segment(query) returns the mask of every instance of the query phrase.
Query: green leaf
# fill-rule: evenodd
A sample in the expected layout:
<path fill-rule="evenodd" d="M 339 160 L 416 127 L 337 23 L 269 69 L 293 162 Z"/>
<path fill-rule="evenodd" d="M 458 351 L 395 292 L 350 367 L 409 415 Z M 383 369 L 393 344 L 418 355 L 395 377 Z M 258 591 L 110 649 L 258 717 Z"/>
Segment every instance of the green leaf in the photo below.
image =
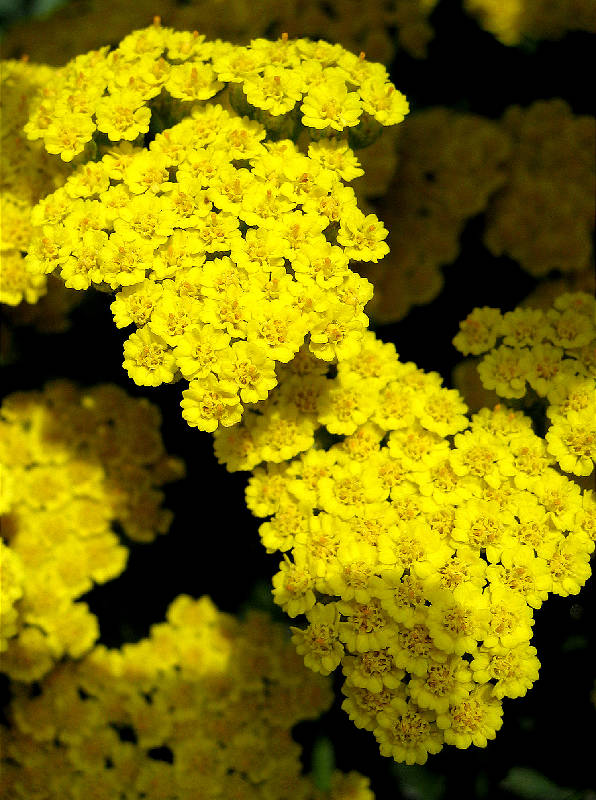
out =
<path fill-rule="evenodd" d="M 569 788 L 560 787 L 536 770 L 522 767 L 513 767 L 501 783 L 501 787 L 521 798 L 529 800 L 580 800 L 581 793 Z"/>
<path fill-rule="evenodd" d="M 416 765 L 394 764 L 392 770 L 397 777 L 402 794 L 410 800 L 441 800 L 445 795 L 445 777 L 434 773 L 424 766 Z"/>
<path fill-rule="evenodd" d="M 312 755 L 312 776 L 315 784 L 320 791 L 328 791 L 331 787 L 331 779 L 335 766 L 335 760 L 333 744 L 329 738 L 325 737 L 318 737 L 314 743 Z"/>

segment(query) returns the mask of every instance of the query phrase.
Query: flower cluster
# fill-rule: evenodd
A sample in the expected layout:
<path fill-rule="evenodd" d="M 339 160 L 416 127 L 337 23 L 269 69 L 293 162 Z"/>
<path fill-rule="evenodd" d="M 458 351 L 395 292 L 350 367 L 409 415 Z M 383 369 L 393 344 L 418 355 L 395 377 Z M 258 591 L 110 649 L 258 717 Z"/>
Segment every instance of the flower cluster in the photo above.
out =
<path fill-rule="evenodd" d="M 223 798 L 269 800 L 374 800 L 366 779 L 356 773 L 334 773 L 330 792 L 318 791 L 310 776 L 301 775 L 300 746 L 291 738 L 291 728 L 299 721 L 316 717 L 330 705 L 332 696 L 329 680 L 306 671 L 280 626 L 272 623 L 265 615 L 252 612 L 244 622 L 218 611 L 207 597 L 196 600 L 181 594 L 167 610 L 167 622 L 153 625 L 149 638 L 111 651 L 100 645 L 78 662 L 60 664 L 31 691 L 25 686 L 15 686 L 9 713 L 12 728 L 3 730 L 3 759 L 0 786 L 3 796 L 42 800 L 66 799 L 125 800 L 219 800 Z"/>
<path fill-rule="evenodd" d="M 596 299 L 584 293 L 567 293 L 558 297 L 549 310 L 518 308 L 503 315 L 497 308 L 476 308 L 462 323 L 453 344 L 464 354 L 483 355 L 477 366 L 482 385 L 506 400 L 523 400 L 530 408 L 537 403 L 546 407 L 547 425 L 545 451 L 558 462 L 562 471 L 578 476 L 592 475 L 596 458 Z"/>
<path fill-rule="evenodd" d="M 26 128 L 29 136 L 42 136 L 49 150 L 69 159 L 82 152 L 98 129 L 116 144 L 94 144 L 106 153 L 99 160 L 82 163 L 59 190 L 45 198 L 32 212 L 36 230 L 26 261 L 33 275 L 58 271 L 68 287 L 82 290 L 94 285 L 118 291 L 112 309 L 117 327 L 137 326 L 124 345 L 124 367 L 136 384 L 154 386 L 184 377 L 191 383 L 182 400 L 183 415 L 190 425 L 209 431 L 240 421 L 244 405 L 264 400 L 276 383 L 275 364 L 291 362 L 307 336 L 310 350 L 323 360 L 333 360 L 338 350 L 353 348 L 369 321 L 363 311 L 373 287 L 349 268 L 350 260 L 375 261 L 387 254 L 386 229 L 376 216 L 359 211 L 354 190 L 345 184 L 362 173 L 355 155 L 340 131 L 354 125 L 360 138 L 372 127 L 397 123 L 408 109 L 404 97 L 386 81 L 386 69 L 326 43 L 255 40 L 248 49 L 203 41 L 203 37 L 154 27 L 129 35 L 114 52 L 99 51 L 73 60 L 52 87 L 45 90 Z M 240 83 L 254 112 L 271 120 L 291 110 L 303 93 L 303 121 L 323 135 L 310 142 L 307 155 L 290 139 L 268 140 L 265 125 L 206 101 L 222 89 L 226 80 Z M 131 141 L 146 134 L 155 116 L 171 121 L 175 113 L 183 119 L 151 138 L 147 148 Z M 163 87 L 177 102 L 158 99 Z"/>
<path fill-rule="evenodd" d="M 564 273 L 590 269 L 593 263 L 593 236 L 595 212 L 594 185 L 595 181 L 594 152 L 596 141 L 594 117 L 575 115 L 564 100 L 554 99 L 546 101 L 538 101 L 525 110 L 515 105 L 506 111 L 502 122 L 504 130 L 511 136 L 513 145 L 507 181 L 502 190 L 495 195 L 488 209 L 484 240 L 490 251 L 496 255 L 507 254 L 534 276 L 541 277 L 556 269 Z"/>
<path fill-rule="evenodd" d="M 96 619 L 85 603 L 74 601 L 96 585 L 118 576 L 125 568 L 128 552 L 112 527 L 116 522 L 131 540 L 147 543 L 168 529 L 172 514 L 162 507 L 163 495 L 160 486 L 181 476 L 184 468 L 179 460 L 166 455 L 159 432 L 160 412 L 144 399 L 132 399 L 116 386 L 104 385 L 84 391 L 65 381 L 48 384 L 42 392 L 15 393 L 5 398 L 0 411 L 0 463 L 2 470 L 0 509 L 2 524 L 2 610 L 1 671 L 18 681 L 38 681 L 64 654 L 76 659 L 91 648 L 99 633 Z"/>
<path fill-rule="evenodd" d="M 56 71 L 50 67 L 25 62 L 7 61 L 2 64 L 0 83 L 1 98 L 0 149 L 0 259 L 2 263 L 2 279 L 0 287 L 0 303 L 15 307 L 21 303 L 34 304 L 47 292 L 47 278 L 41 274 L 31 274 L 25 267 L 24 259 L 32 234 L 30 215 L 32 207 L 45 195 L 63 183 L 69 170 L 65 165 L 51 158 L 39 143 L 28 142 L 21 131 L 27 120 L 33 96 L 44 86 L 52 81 Z"/>
<path fill-rule="evenodd" d="M 508 135 L 498 123 L 474 114 L 461 113 L 440 106 L 414 113 L 396 129 L 398 165 L 391 183 L 379 204 L 379 210 L 389 229 L 388 243 L 390 255 L 379 264 L 363 265 L 361 273 L 372 281 L 376 291 L 367 311 L 378 322 L 389 322 L 405 317 L 412 306 L 428 303 L 440 293 L 443 283 L 441 267 L 456 260 L 459 250 L 459 238 L 468 219 L 484 211 L 492 194 L 503 186 L 506 180 L 511 148 Z"/>
<path fill-rule="evenodd" d="M 495 35 L 503 44 L 511 46 L 519 45 L 528 40 L 553 40 L 562 38 L 568 31 L 581 31 L 596 32 L 596 8 L 591 0 L 558 0 L 554 3 L 548 0 L 475 0 L 464 0 L 464 8 L 479 21 L 482 27 Z"/>
<path fill-rule="evenodd" d="M 72 161 L 100 133 L 105 134 L 110 142 L 135 141 L 138 136 L 167 127 L 175 116 L 184 116 L 193 110 L 191 105 L 214 98 L 228 83 L 237 84 L 246 105 L 261 111 L 265 120 L 283 116 L 286 125 L 277 125 L 277 132 L 299 121 L 305 127 L 332 134 L 353 127 L 356 141 L 382 126 L 400 123 L 408 112 L 407 100 L 393 85 L 384 66 L 354 55 L 341 46 L 307 39 L 290 40 L 286 33 L 276 42 L 257 38 L 245 47 L 219 41 L 208 42 L 203 35 L 163 28 L 157 17 L 154 26 L 129 33 L 113 51 L 106 47 L 76 57 L 58 72 L 53 83 L 42 90 L 24 129 L 29 140 L 42 139 L 47 152 L 59 154 L 63 161 Z M 253 126 L 248 148 L 236 143 L 236 159 L 247 159 L 262 151 Z M 163 144 L 157 151 L 169 157 L 164 167 L 175 166 L 180 148 L 166 148 Z M 103 184 L 96 174 L 87 189 Z M 295 108 L 301 112 L 296 120 L 286 117 Z M 243 99 L 234 91 L 235 103 L 243 105 Z M 88 197 L 89 191 L 75 196 Z"/>
<path fill-rule="evenodd" d="M 273 581 L 275 601 L 292 617 L 306 615 L 307 627 L 293 629 L 296 648 L 310 668 L 327 675 L 340 665 L 345 676 L 343 707 L 357 726 L 373 731 L 383 754 L 408 763 L 422 763 L 446 743 L 460 747 L 485 746 L 502 724 L 502 698 L 523 696 L 538 676 L 539 662 L 531 644 L 533 613 L 551 594 L 576 594 L 590 575 L 589 559 L 596 536 L 596 501 L 553 468 L 554 459 L 524 413 L 485 409 L 470 418 L 458 392 L 442 387 L 440 376 L 400 362 L 392 348 L 369 337 L 360 357 L 339 362 L 337 383 L 323 395 L 316 413 L 328 431 L 306 452 L 288 462 L 282 453 L 260 452 L 267 462 L 254 470 L 246 492 L 247 505 L 257 517 L 271 517 L 260 526 L 261 539 L 268 552 L 282 551 L 285 556 Z M 313 386 L 331 379 L 309 376 Z M 287 396 L 298 397 L 302 391 L 296 384 Z"/>

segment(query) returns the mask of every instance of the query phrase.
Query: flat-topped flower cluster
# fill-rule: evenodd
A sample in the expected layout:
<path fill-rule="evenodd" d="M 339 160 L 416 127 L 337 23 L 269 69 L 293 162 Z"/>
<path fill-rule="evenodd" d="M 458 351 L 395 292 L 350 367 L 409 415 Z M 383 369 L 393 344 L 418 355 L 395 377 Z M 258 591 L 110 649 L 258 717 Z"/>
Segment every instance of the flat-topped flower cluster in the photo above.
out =
<path fill-rule="evenodd" d="M 306 614 L 307 628 L 293 628 L 295 645 L 309 667 L 326 675 L 340 665 L 346 679 L 344 708 L 357 726 L 373 731 L 383 754 L 408 763 L 422 763 L 445 744 L 485 746 L 501 726 L 502 698 L 523 696 L 538 676 L 539 662 L 531 640 L 534 611 L 552 594 L 576 594 L 590 575 L 589 561 L 596 538 L 596 504 L 593 493 L 585 492 L 555 469 L 555 459 L 524 413 L 499 407 L 467 417 L 467 407 L 457 392 L 443 387 L 440 376 L 400 362 L 392 345 L 380 343 L 371 332 L 357 358 L 340 362 L 336 379 L 316 376 L 310 411 L 321 426 L 309 450 L 286 462 L 282 452 L 258 451 L 264 463 L 255 468 L 247 489 L 247 505 L 257 517 L 271 517 L 260 526 L 260 536 L 268 552 L 282 551 L 285 556 L 273 581 L 275 601 L 292 617 Z M 283 405 L 304 392 L 311 376 L 280 397 L 270 414 L 283 414 Z M 238 468 L 249 451 L 246 437 L 236 440 Z M 217 432 L 216 447 L 227 435 Z M 269 410 L 261 411 L 264 426 Z"/>
<path fill-rule="evenodd" d="M 462 323 L 453 343 L 465 355 L 483 356 L 476 365 L 483 386 L 509 401 L 517 401 L 529 407 L 537 403 L 546 410 L 546 452 L 555 457 L 562 471 L 584 477 L 592 474 L 596 457 L 596 300 L 585 292 L 560 294 L 549 309 L 518 308 L 504 314 L 492 307 L 476 308 Z"/>
<path fill-rule="evenodd" d="M 162 485 L 183 475 L 183 462 L 166 454 L 159 431 L 160 411 L 144 399 L 133 399 L 117 386 L 103 385 L 85 391 L 66 381 L 54 381 L 41 392 L 19 392 L 5 397 L 0 412 L 0 512 L 2 523 L 0 602 L 1 607 L 0 670 L 16 681 L 35 681 L 47 673 L 62 657 L 78 658 L 91 648 L 99 635 L 98 621 L 85 602 L 76 601 L 93 587 L 116 577 L 124 571 L 129 553 L 114 529 L 114 523 L 133 541 L 148 542 L 169 529 L 172 513 L 163 508 Z"/>
<path fill-rule="evenodd" d="M 196 600 L 181 594 L 170 604 L 166 621 L 152 626 L 150 637 L 116 650 L 98 646 L 79 661 L 67 661 L 59 665 L 33 689 L 16 685 L 9 711 L 12 729 L 0 728 L 3 761 L 0 776 L 0 792 L 17 800 L 93 799 L 98 800 L 222 800 L 229 798 L 249 800 L 375 800 L 367 779 L 357 773 L 333 772 L 329 791 L 319 791 L 311 775 L 302 775 L 301 748 L 291 737 L 291 728 L 300 721 L 315 718 L 328 708 L 333 698 L 329 680 L 306 671 L 280 625 L 272 623 L 265 614 L 252 612 L 243 622 L 218 610 L 207 596 Z"/>
<path fill-rule="evenodd" d="M 34 304 L 47 293 L 47 279 L 45 275 L 32 273 L 26 269 L 24 259 L 32 235 L 31 210 L 42 197 L 62 184 L 71 170 L 70 166 L 50 156 L 39 142 L 29 142 L 23 133 L 23 126 L 27 121 L 33 97 L 54 79 L 56 70 L 48 66 L 14 61 L 4 61 L 0 77 L 1 98 L 0 141 L 0 257 L 2 264 L 2 280 L 0 286 L 0 303 L 15 306 L 22 302 Z"/>
<path fill-rule="evenodd" d="M 248 48 L 203 41 L 203 37 L 154 26 L 127 36 L 115 51 L 104 49 L 74 59 L 42 93 L 25 129 L 30 138 L 42 138 L 48 151 L 81 162 L 62 188 L 40 201 L 31 217 L 36 229 L 26 260 L 33 274 L 59 273 L 69 288 L 85 289 L 92 285 L 118 291 L 112 307 L 117 327 L 138 326 L 124 345 L 124 366 L 136 384 L 155 386 L 185 377 L 190 383 L 181 406 L 188 424 L 208 431 L 240 421 L 244 405 L 264 400 L 276 384 L 275 365 L 291 361 L 307 337 L 310 351 L 325 362 L 354 353 L 368 321 L 363 311 L 373 287 L 349 268 L 350 260 L 376 261 L 388 252 L 385 227 L 374 214 L 360 212 L 353 189 L 345 184 L 363 173 L 347 139 L 361 145 L 408 113 L 405 98 L 388 82 L 386 69 L 324 42 L 254 40 Z M 205 102 L 223 90 L 227 81 L 233 88 L 216 104 Z M 300 127 L 306 138 L 304 153 L 295 142 Z M 302 97 L 302 118 L 293 109 Z"/>

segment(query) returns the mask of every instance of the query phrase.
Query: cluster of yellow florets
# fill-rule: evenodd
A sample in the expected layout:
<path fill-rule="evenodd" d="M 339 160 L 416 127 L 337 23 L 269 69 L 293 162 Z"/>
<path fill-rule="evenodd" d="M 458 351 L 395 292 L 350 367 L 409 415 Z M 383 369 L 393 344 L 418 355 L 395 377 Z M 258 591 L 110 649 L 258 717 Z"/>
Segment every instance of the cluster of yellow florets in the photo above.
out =
<path fill-rule="evenodd" d="M 590 574 L 589 559 L 596 535 L 594 498 L 552 468 L 554 459 L 523 413 L 485 409 L 468 420 L 466 406 L 456 391 L 442 388 L 440 376 L 399 362 L 392 346 L 375 341 L 371 333 L 358 359 L 339 362 L 337 379 L 311 375 L 304 383 L 313 385 L 310 413 L 338 440 L 328 447 L 320 430 L 317 445 L 288 463 L 289 452 L 259 451 L 266 464 L 255 469 L 247 490 L 247 505 L 256 516 L 272 516 L 259 530 L 268 552 L 282 551 L 285 555 L 274 581 L 274 599 L 291 617 L 306 614 L 307 628 L 294 628 L 294 640 L 308 667 L 327 675 L 340 665 L 346 678 L 344 707 L 357 726 L 374 731 L 382 753 L 409 763 L 422 763 L 445 744 L 485 746 L 501 726 L 502 698 L 523 696 L 538 676 L 539 663 L 531 643 L 533 613 L 550 594 L 576 594 Z M 262 419 L 284 413 L 283 402 L 262 411 Z M 286 398 L 299 397 L 304 388 L 295 383 Z"/>
<path fill-rule="evenodd" d="M 220 41 L 208 42 L 196 32 L 180 32 L 154 25 L 127 35 L 113 51 L 106 47 L 76 57 L 59 71 L 53 84 L 42 90 L 24 131 L 31 140 L 42 139 L 48 152 L 59 154 L 64 161 L 69 161 L 82 152 L 98 133 L 104 133 L 111 142 L 133 141 L 140 135 L 170 127 L 173 119 L 187 115 L 193 108 L 187 105 L 211 99 L 231 83 L 244 94 L 246 106 L 266 114 L 261 120 L 269 122 L 299 108 L 299 120 L 304 127 L 331 133 L 358 126 L 356 138 L 368 133 L 371 125 L 392 125 L 401 121 L 408 112 L 407 99 L 390 83 L 386 68 L 350 53 L 341 46 L 305 39 L 291 40 L 285 35 L 277 42 L 257 38 L 246 47 Z M 260 150 L 257 137 L 249 153 L 235 154 L 237 159 L 248 158 Z M 170 150 L 168 167 L 177 164 Z M 237 103 L 243 102 L 236 91 L 234 95 Z"/>
<path fill-rule="evenodd" d="M 508 135 L 498 123 L 473 114 L 459 113 L 440 106 L 415 113 L 396 129 L 398 166 L 392 181 L 378 204 L 380 212 L 389 230 L 388 243 L 391 253 L 381 263 L 363 266 L 360 272 L 372 281 L 376 292 L 366 311 L 376 320 L 385 322 L 404 318 L 412 306 L 430 303 L 440 292 L 444 282 L 441 267 L 454 261 L 459 253 L 459 239 L 466 222 L 486 209 L 491 195 L 505 184 L 511 148 Z"/>
<path fill-rule="evenodd" d="M 550 0 L 465 0 L 464 5 L 467 11 L 477 18 L 482 27 L 491 32 L 505 45 L 518 45 L 528 40 L 553 40 L 562 38 L 568 31 L 581 31 L 596 32 L 596 7 L 592 0 L 558 0 L 554 3 Z"/>
<path fill-rule="evenodd" d="M 30 273 L 25 266 L 24 259 L 32 234 L 30 215 L 32 207 L 45 195 L 63 183 L 69 169 L 48 155 L 41 144 L 28 142 L 21 129 L 27 121 L 33 96 L 44 86 L 53 80 L 56 70 L 47 66 L 33 65 L 26 62 L 6 61 L 2 63 L 0 83 L 1 94 L 0 149 L 0 257 L 2 272 L 0 288 L 0 303 L 15 306 L 23 302 L 33 304 L 48 291 L 46 275 Z"/>
<path fill-rule="evenodd" d="M 537 401 L 546 406 L 547 424 L 545 452 L 554 457 L 563 471 L 578 476 L 588 476 L 593 472 L 596 455 L 596 299 L 584 293 L 567 293 L 557 298 L 550 310 L 518 308 L 503 315 L 499 310 L 487 307 L 475 309 L 460 326 L 460 331 L 454 340 L 455 346 L 466 355 L 483 355 L 477 367 L 483 386 L 506 400 L 524 400 L 531 406 Z"/>
<path fill-rule="evenodd" d="M 357 136 L 367 135 L 364 129 L 398 122 L 408 110 L 405 99 L 387 80 L 386 69 L 324 42 L 255 40 L 247 49 L 203 41 L 203 37 L 154 26 L 127 36 L 118 49 L 80 56 L 67 66 L 53 88 L 46 89 L 26 129 L 30 136 L 43 136 L 47 148 L 69 159 L 81 152 L 99 129 L 118 145 L 95 143 L 106 155 L 80 165 L 60 190 L 44 199 L 32 212 L 36 231 L 26 261 L 33 275 L 59 271 L 67 286 L 80 290 L 96 284 L 119 292 L 112 306 L 117 327 L 138 326 L 124 345 L 124 366 L 136 384 L 154 386 L 184 377 L 191 383 L 183 398 L 183 416 L 193 426 L 210 431 L 239 422 L 245 404 L 264 400 L 276 383 L 275 364 L 291 362 L 307 336 L 311 352 L 329 362 L 342 350 L 354 351 L 368 321 L 362 310 L 372 295 L 372 285 L 349 269 L 350 260 L 375 261 L 387 254 L 386 229 L 375 215 L 360 212 L 353 189 L 344 184 L 363 172 L 346 140 L 333 134 L 357 125 Z M 268 140 L 265 125 L 205 101 L 223 89 L 225 80 L 240 84 L 254 112 L 271 120 L 290 111 L 303 94 L 303 123 L 321 130 L 324 138 L 310 143 L 304 155 L 291 139 Z M 170 122 L 176 113 L 182 120 L 152 138 L 147 149 L 128 141 L 148 132 L 155 115 Z M 157 97 L 163 89 L 180 102 L 177 107 Z"/>
<path fill-rule="evenodd" d="M 0 791 L 16 799 L 113 800 L 122 796 L 130 800 L 219 800 L 225 798 L 252 800 L 374 800 L 366 779 L 355 773 L 334 773 L 330 792 L 317 791 L 312 778 L 301 774 L 300 747 L 291 737 L 291 728 L 299 721 L 316 717 L 331 704 L 332 694 L 328 680 L 306 671 L 280 626 L 271 623 L 265 615 L 253 613 L 243 622 L 217 610 L 209 599 L 180 596 L 169 606 L 166 622 L 152 626 L 149 638 L 111 651 L 100 645 L 80 661 L 60 664 L 30 692 L 28 687 L 14 687 L 15 696 L 8 710 L 12 728 L 3 730 Z"/>
<path fill-rule="evenodd" d="M 14 393 L 5 399 L 0 410 L 0 462 L 2 469 L 0 508 L 2 527 L 2 611 L 1 670 L 17 681 L 39 680 L 64 654 L 76 659 L 91 648 L 99 633 L 97 622 L 85 603 L 74 602 L 94 586 L 118 576 L 125 568 L 128 553 L 111 526 L 117 522 L 131 540 L 150 541 L 168 529 L 172 513 L 162 508 L 163 494 L 158 487 L 182 474 L 182 462 L 166 455 L 159 432 L 160 412 L 146 401 L 129 398 L 120 388 L 107 385 L 84 391 L 67 382 L 49 383 L 43 392 Z"/>
<path fill-rule="evenodd" d="M 574 115 L 567 103 L 559 99 L 536 102 L 526 110 L 514 105 L 503 117 L 503 129 L 511 136 L 513 146 L 507 182 L 493 199 L 487 213 L 487 222 L 484 239 L 487 246 L 495 255 L 507 254 L 533 275 L 540 277 L 554 270 L 565 272 L 585 270 L 593 264 L 593 236 L 595 211 L 594 185 L 595 181 L 594 154 L 596 141 L 594 117 Z"/>

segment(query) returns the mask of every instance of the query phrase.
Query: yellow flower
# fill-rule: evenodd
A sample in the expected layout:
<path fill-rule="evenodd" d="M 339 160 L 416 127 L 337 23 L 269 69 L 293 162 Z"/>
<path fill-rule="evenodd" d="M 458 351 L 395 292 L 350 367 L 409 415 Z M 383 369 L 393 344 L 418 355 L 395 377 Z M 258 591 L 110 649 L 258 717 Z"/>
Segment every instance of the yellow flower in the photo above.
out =
<path fill-rule="evenodd" d="M 54 154 L 59 154 L 63 161 L 70 162 L 73 158 L 84 150 L 86 144 L 91 140 L 96 127 L 88 114 L 71 114 L 67 116 L 57 118 L 44 132 L 44 141 L 47 152 Z"/>
<path fill-rule="evenodd" d="M 389 233 L 381 221 L 373 214 L 366 215 L 358 209 L 353 209 L 343 215 L 340 224 L 337 240 L 344 248 L 344 252 L 350 259 L 377 262 L 389 252 L 389 247 L 384 241 Z"/>
<path fill-rule="evenodd" d="M 442 388 L 426 393 L 416 394 L 413 399 L 412 408 L 422 426 L 428 430 L 433 431 L 443 437 L 457 433 L 468 426 L 468 420 L 466 414 L 468 409 L 459 392 L 455 390 Z"/>
<path fill-rule="evenodd" d="M 457 748 L 464 749 L 473 744 L 479 747 L 486 747 L 488 740 L 494 739 L 497 731 L 502 727 L 502 709 L 501 702 L 492 695 L 490 686 L 481 686 L 473 689 L 467 697 L 452 705 L 448 711 L 437 716 L 437 726 L 443 731 L 446 744 L 454 744 Z"/>
<path fill-rule="evenodd" d="M 344 654 L 344 648 L 338 637 L 339 614 L 335 603 L 324 605 L 318 603 L 305 613 L 309 623 L 306 629 L 289 627 L 293 634 L 292 641 L 296 647 L 298 654 L 303 656 L 305 665 L 310 669 L 324 675 L 330 674 L 340 663 Z"/>
<path fill-rule="evenodd" d="M 580 411 L 569 411 L 566 417 L 556 417 L 546 433 L 547 449 L 556 459 L 563 471 L 580 476 L 589 476 L 593 471 L 596 458 L 596 429 L 595 402 L 592 406 Z"/>
<path fill-rule="evenodd" d="M 99 258 L 100 270 L 92 274 L 96 283 L 103 279 L 114 289 L 121 286 L 132 286 L 139 283 L 145 279 L 147 268 L 151 260 L 155 245 L 150 241 L 138 238 L 130 239 L 124 237 L 118 233 L 112 233 L 106 243 L 99 252 Z"/>
<path fill-rule="evenodd" d="M 268 112 L 274 116 L 278 116 L 289 112 L 302 97 L 304 87 L 302 78 L 298 72 L 275 65 L 266 65 L 262 75 L 251 75 L 244 79 L 243 88 L 247 100 L 251 105 Z"/>
<path fill-rule="evenodd" d="M 110 307 L 114 318 L 114 322 L 118 328 L 125 327 L 133 323 L 139 328 L 147 324 L 150 319 L 156 304 L 163 291 L 162 285 L 151 280 L 143 280 L 141 283 L 126 287 L 117 293 Z"/>
<path fill-rule="evenodd" d="M 221 380 L 231 383 L 235 385 L 243 403 L 254 403 L 265 399 L 277 383 L 273 360 L 267 356 L 267 352 L 261 346 L 240 340 L 227 349 L 215 366 L 214 370 Z"/>
<path fill-rule="evenodd" d="M 97 129 L 106 134 L 111 141 L 120 142 L 121 140 L 130 141 L 136 139 L 138 135 L 148 133 L 151 116 L 151 111 L 145 104 L 144 98 L 139 94 L 133 91 L 123 90 L 98 99 L 95 111 Z"/>
<path fill-rule="evenodd" d="M 285 556 L 285 560 L 280 563 L 280 570 L 273 578 L 273 596 L 276 603 L 281 606 L 291 618 L 308 612 L 315 606 L 314 581 L 310 568 L 304 559 L 298 557 L 292 562 Z"/>
<path fill-rule="evenodd" d="M 171 349 L 163 339 L 153 333 L 147 325 L 130 335 L 124 345 L 124 358 L 123 367 L 136 384 L 142 386 L 155 386 L 173 381 L 177 370 L 176 361 Z"/>
<path fill-rule="evenodd" d="M 123 176 L 124 182 L 132 194 L 141 194 L 146 191 L 156 193 L 172 188 L 168 183 L 169 178 L 168 167 L 168 159 L 163 155 L 144 150 L 129 161 L 124 170 Z"/>
<path fill-rule="evenodd" d="M 242 409 L 235 386 L 228 381 L 219 381 L 212 373 L 205 378 L 192 380 L 188 389 L 182 392 L 183 398 L 181 402 L 182 415 L 189 425 L 208 432 L 213 432 L 220 424 L 225 427 L 231 426 L 240 421 L 242 414 Z"/>
<path fill-rule="evenodd" d="M 349 435 L 355 433 L 358 427 L 367 421 L 372 413 L 376 397 L 366 381 L 352 374 L 338 378 L 322 395 L 318 407 L 317 421 L 324 425 L 330 433 Z"/>
<path fill-rule="evenodd" d="M 337 79 L 310 88 L 304 98 L 300 108 L 302 112 L 302 122 L 304 126 L 322 130 L 328 128 L 338 131 L 358 124 L 363 109 L 357 92 L 349 92 L 344 81 Z"/>
<path fill-rule="evenodd" d="M 309 349 L 316 357 L 326 361 L 341 360 L 354 357 L 360 350 L 362 336 L 366 327 L 367 319 L 364 315 L 354 315 L 346 306 L 336 305 L 327 311 L 317 315 L 317 319 L 310 327 Z"/>
<path fill-rule="evenodd" d="M 260 346 L 267 354 L 269 358 L 285 363 L 291 360 L 302 344 L 307 330 L 307 324 L 298 311 L 289 307 L 282 299 L 263 303 L 253 308 L 246 330 L 246 336 L 248 341 Z"/>
<path fill-rule="evenodd" d="M 223 82 L 218 81 L 215 72 L 210 64 L 193 62 L 187 62 L 182 64 L 172 65 L 164 85 L 165 89 L 173 97 L 184 101 L 207 100 L 215 96 L 224 86 Z"/>
<path fill-rule="evenodd" d="M 478 372 L 483 385 L 486 389 L 495 390 L 497 394 L 504 398 L 522 398 L 526 392 L 526 383 L 532 370 L 533 362 L 529 352 L 524 348 L 514 348 L 502 345 L 496 349 L 484 356 L 478 366 Z"/>
<path fill-rule="evenodd" d="M 523 697 L 537 679 L 540 663 L 536 656 L 537 652 L 535 648 L 524 642 L 512 648 L 494 647 L 489 650 L 484 647 L 480 647 L 470 665 L 476 683 L 485 684 L 495 681 L 492 689 L 494 697 L 500 699 L 504 697 Z"/>
<path fill-rule="evenodd" d="M 474 654 L 477 648 L 477 642 L 482 641 L 487 630 L 489 615 L 488 599 L 486 593 L 473 584 L 461 584 L 451 592 L 443 589 L 435 589 L 429 596 L 432 605 L 428 611 L 427 625 L 432 639 L 436 647 L 446 653 L 461 655 L 468 653 Z"/>
<path fill-rule="evenodd" d="M 527 604 L 523 595 L 506 585 L 496 582 L 491 582 L 488 588 L 490 596 L 490 612 L 489 631 L 483 642 L 484 647 L 491 649 L 498 646 L 507 649 L 514 647 L 524 642 L 530 642 L 534 621 L 531 607 Z"/>
<path fill-rule="evenodd" d="M 337 605 L 339 611 L 346 621 L 338 622 L 339 638 L 351 652 L 361 653 L 382 650 L 388 646 L 394 634 L 393 633 L 390 620 L 377 598 L 372 598 L 363 604 L 353 600 L 348 602 L 340 600 Z"/>
<path fill-rule="evenodd" d="M 389 82 L 383 84 L 376 78 L 367 79 L 359 86 L 358 91 L 362 101 L 363 110 L 384 126 L 399 124 L 409 112 L 409 105 L 404 95 L 400 92 Z"/>
<path fill-rule="evenodd" d="M 210 325 L 191 325 L 186 329 L 184 337 L 178 341 L 174 349 L 174 355 L 177 364 L 183 376 L 189 380 L 206 378 L 214 370 L 220 359 L 222 352 L 228 348 L 230 341 L 229 334 Z"/>
<path fill-rule="evenodd" d="M 412 700 L 407 703 L 394 701 L 386 711 L 381 711 L 377 717 L 378 725 L 374 730 L 375 737 L 379 743 L 381 755 L 392 756 L 396 761 L 408 764 L 425 764 L 429 754 L 437 754 L 443 748 L 443 735 L 435 723 L 435 715 L 427 710 L 419 709 Z"/>
<path fill-rule="evenodd" d="M 348 145 L 346 141 L 341 140 L 323 139 L 319 141 L 310 143 L 308 147 L 308 153 L 309 157 L 319 163 L 326 169 L 335 172 L 344 181 L 349 182 L 365 173 L 354 153 Z"/>

